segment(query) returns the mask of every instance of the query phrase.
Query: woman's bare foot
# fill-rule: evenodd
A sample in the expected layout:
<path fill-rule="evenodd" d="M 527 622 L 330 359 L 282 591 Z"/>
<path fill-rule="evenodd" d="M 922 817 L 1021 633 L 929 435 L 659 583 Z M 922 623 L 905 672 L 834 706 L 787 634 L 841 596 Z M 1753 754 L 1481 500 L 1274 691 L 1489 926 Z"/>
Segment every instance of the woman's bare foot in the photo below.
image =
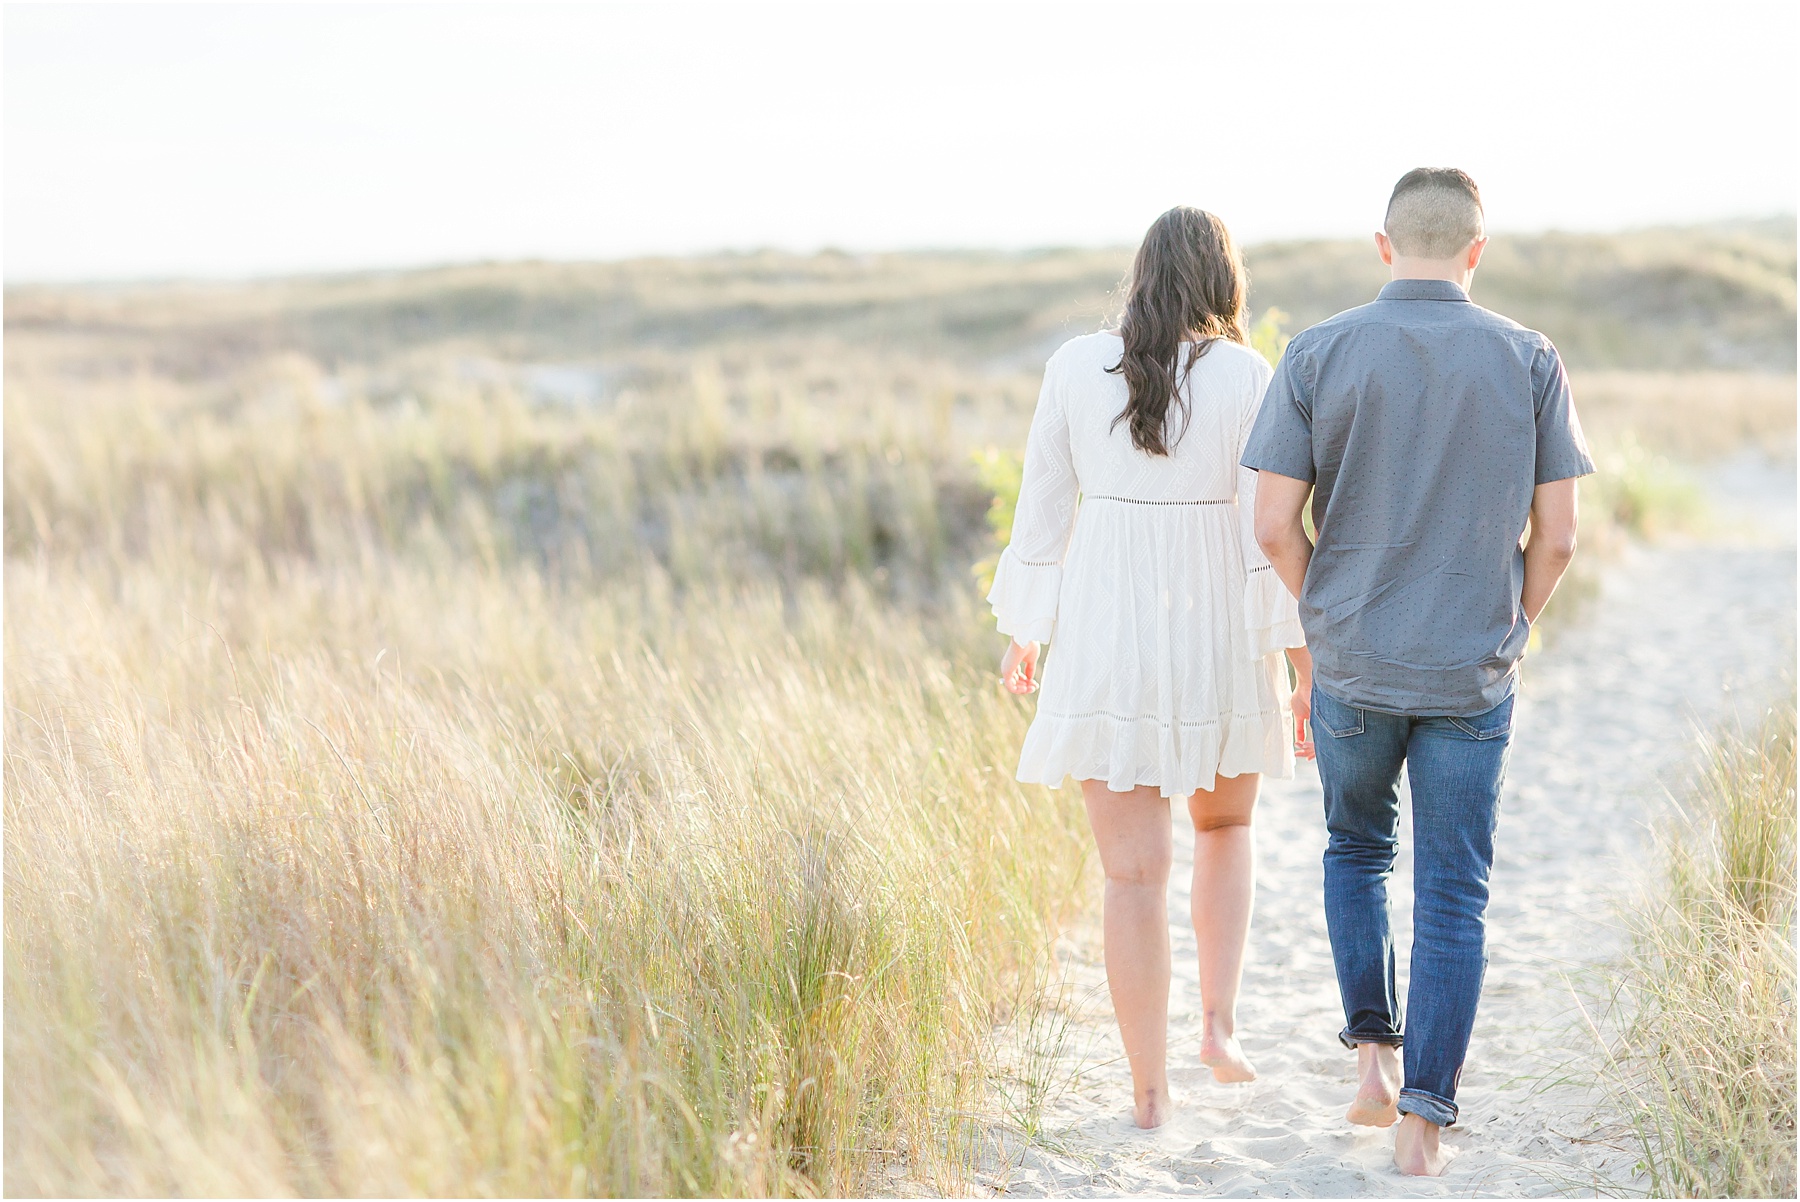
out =
<path fill-rule="evenodd" d="M 1395 1140 L 1394 1163 L 1403 1175 L 1441 1177 L 1457 1153 L 1440 1143 L 1441 1127 L 1415 1114 L 1407 1114 L 1402 1118 Z"/>
<path fill-rule="evenodd" d="M 1242 1083 L 1256 1080 L 1256 1072 L 1245 1056 L 1237 1038 L 1222 1021 L 1209 1014 L 1199 1057 L 1201 1063 L 1211 1069 L 1216 1080 L 1222 1083 Z"/>
<path fill-rule="evenodd" d="M 1357 1046 L 1359 1086 L 1357 1094 L 1346 1113 L 1347 1120 L 1353 1124 L 1380 1127 L 1392 1126 L 1400 1117 L 1397 1109 L 1398 1091 L 1402 1076 L 1400 1053 L 1398 1046 L 1378 1043 L 1362 1043 Z"/>
<path fill-rule="evenodd" d="M 1139 1128 L 1148 1130 L 1160 1127 L 1168 1120 L 1172 1108 L 1165 1089 L 1160 1091 L 1152 1089 L 1145 1091 L 1134 1100 L 1134 1119 Z"/>

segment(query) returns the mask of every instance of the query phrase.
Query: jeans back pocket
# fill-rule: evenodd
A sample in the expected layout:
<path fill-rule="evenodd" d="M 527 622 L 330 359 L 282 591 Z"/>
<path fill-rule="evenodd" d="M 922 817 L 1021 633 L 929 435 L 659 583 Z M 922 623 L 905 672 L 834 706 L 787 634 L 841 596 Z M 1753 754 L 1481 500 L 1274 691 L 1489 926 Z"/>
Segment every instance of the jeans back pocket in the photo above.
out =
<path fill-rule="evenodd" d="M 1337 738 L 1344 738 L 1363 733 L 1365 729 L 1365 717 L 1361 709 L 1343 704 L 1325 694 L 1315 686 L 1311 701 L 1311 716 L 1314 726 Z"/>
<path fill-rule="evenodd" d="M 1465 718 L 1453 716 L 1448 717 L 1449 723 L 1468 737 L 1478 740 L 1487 740 L 1506 736 L 1511 731 L 1514 698 L 1510 696 L 1505 700 L 1487 712 Z"/>

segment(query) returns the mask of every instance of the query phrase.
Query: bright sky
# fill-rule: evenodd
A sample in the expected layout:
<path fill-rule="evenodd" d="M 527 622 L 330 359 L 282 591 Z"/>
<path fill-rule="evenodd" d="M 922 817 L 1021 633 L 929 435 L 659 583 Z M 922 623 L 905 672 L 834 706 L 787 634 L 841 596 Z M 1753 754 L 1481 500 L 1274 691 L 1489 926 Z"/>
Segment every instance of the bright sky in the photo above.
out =
<path fill-rule="evenodd" d="M 1166 206 L 1189 202 L 1219 213 L 1242 239 L 1364 233 L 1376 227 L 1393 180 L 1413 165 L 1462 165 L 1482 184 L 1492 229 L 1595 229 L 1795 210 L 1794 3 L 1402 3 L 978 4 L 839 4 L 5 6 L 4 274 L 8 280 L 253 274 L 520 257 L 599 257 L 771 246 L 803 250 L 1129 243 Z"/>

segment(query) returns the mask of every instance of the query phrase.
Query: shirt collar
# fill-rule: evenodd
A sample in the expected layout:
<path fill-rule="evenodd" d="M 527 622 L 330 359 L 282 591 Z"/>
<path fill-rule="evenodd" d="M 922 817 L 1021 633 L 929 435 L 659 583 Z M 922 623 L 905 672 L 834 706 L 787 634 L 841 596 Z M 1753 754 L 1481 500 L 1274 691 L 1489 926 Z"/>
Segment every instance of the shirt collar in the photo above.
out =
<path fill-rule="evenodd" d="M 1469 295 L 1461 286 L 1451 281 L 1427 279 L 1399 279 L 1390 282 L 1382 288 L 1378 298 L 1382 300 L 1429 300 L 1436 301 L 1469 302 Z"/>

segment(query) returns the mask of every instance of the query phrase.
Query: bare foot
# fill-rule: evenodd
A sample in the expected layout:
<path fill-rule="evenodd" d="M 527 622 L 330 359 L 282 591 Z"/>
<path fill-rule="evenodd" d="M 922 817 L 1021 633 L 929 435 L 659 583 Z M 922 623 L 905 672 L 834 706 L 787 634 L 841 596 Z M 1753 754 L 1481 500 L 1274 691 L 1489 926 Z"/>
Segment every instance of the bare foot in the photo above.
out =
<path fill-rule="evenodd" d="M 1392 1126 L 1400 1117 L 1397 1108 L 1398 1090 L 1402 1075 L 1400 1049 L 1394 1045 L 1375 1043 L 1362 1043 L 1357 1046 L 1359 1086 L 1357 1094 L 1345 1115 L 1351 1124 L 1380 1127 Z"/>
<path fill-rule="evenodd" d="M 1394 1163 L 1403 1175 L 1441 1177 L 1457 1153 L 1454 1149 L 1442 1145 L 1440 1141 L 1441 1129 L 1435 1124 L 1415 1114 L 1408 1114 L 1403 1117 L 1395 1139 Z"/>
<path fill-rule="evenodd" d="M 1211 1069 L 1216 1080 L 1222 1083 L 1242 1083 L 1256 1080 L 1256 1072 L 1245 1056 L 1236 1035 L 1228 1030 L 1222 1021 L 1209 1014 L 1199 1057 L 1201 1063 Z"/>
<path fill-rule="evenodd" d="M 1140 1129 L 1154 1129 L 1164 1124 L 1170 1116 L 1171 1105 L 1166 1092 L 1152 1089 L 1143 1092 L 1134 1102 L 1134 1120 Z"/>

